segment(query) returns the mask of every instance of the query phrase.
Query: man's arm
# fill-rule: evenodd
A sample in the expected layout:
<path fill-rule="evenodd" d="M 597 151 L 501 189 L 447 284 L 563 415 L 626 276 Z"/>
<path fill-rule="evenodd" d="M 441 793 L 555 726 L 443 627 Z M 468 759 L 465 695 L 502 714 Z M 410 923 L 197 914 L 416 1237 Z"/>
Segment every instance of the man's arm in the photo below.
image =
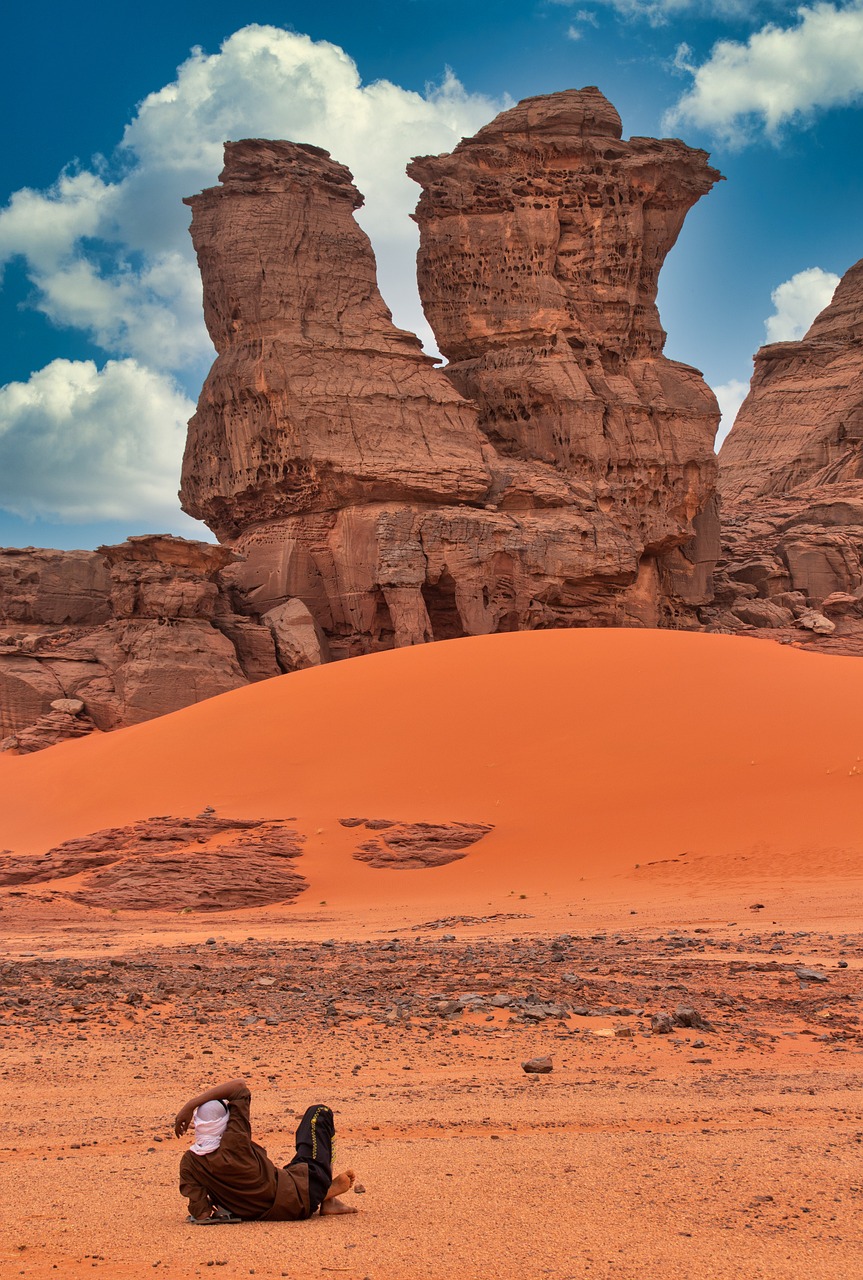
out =
<path fill-rule="evenodd" d="M 200 1093 L 186 1103 L 176 1115 L 174 1123 L 175 1134 L 179 1137 L 186 1132 L 191 1122 L 194 1110 L 208 1101 L 225 1100 L 229 1101 L 249 1091 L 245 1080 L 237 1078 L 211 1088 Z"/>

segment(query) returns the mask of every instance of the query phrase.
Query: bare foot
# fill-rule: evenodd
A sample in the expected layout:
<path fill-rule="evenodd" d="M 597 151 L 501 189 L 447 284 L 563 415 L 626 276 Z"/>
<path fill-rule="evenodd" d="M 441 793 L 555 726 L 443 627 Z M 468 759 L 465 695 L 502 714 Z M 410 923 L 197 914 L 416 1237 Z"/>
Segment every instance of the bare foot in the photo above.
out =
<path fill-rule="evenodd" d="M 347 1204 L 337 1198 L 333 1197 L 324 1201 L 321 1205 L 320 1210 L 321 1215 L 352 1214 L 357 1213 L 356 1207 Z"/>
<path fill-rule="evenodd" d="M 335 1176 L 325 1197 L 325 1200 L 329 1200 L 343 1194 L 351 1189 L 355 1183 L 356 1177 L 354 1170 L 349 1169 Z"/>

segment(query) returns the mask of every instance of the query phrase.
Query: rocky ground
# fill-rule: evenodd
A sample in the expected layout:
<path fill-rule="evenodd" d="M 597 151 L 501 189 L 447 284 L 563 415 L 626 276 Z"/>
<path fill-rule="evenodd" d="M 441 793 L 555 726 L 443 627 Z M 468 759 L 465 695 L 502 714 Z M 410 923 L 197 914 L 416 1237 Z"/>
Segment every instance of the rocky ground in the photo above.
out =
<path fill-rule="evenodd" d="M 757 927 L 761 909 L 753 902 L 750 919 L 662 933 L 633 924 L 631 931 L 538 935 L 530 912 L 432 920 L 366 941 L 241 936 L 230 919 L 212 921 L 212 936 L 162 945 L 104 929 L 35 932 L 32 951 L 14 951 L 0 969 L 0 1012 L 5 1106 L 0 1131 L 1 1275 L 194 1276 L 222 1266 L 226 1275 L 338 1274 L 375 1280 L 545 1276 L 664 1277 L 859 1277 L 863 1256 L 860 1224 L 862 935 Z M 250 1224 L 213 1233 L 186 1227 L 174 1178 L 181 1146 L 171 1138 L 170 1121 L 181 1102 L 204 1084 L 240 1073 L 250 1080 L 257 1131 L 274 1156 L 289 1156 L 293 1116 L 311 1101 L 330 1101 L 338 1116 L 340 1165 L 355 1165 L 363 1191 L 356 1218 L 298 1224 Z M 552 1058 L 551 1074 L 528 1075 L 520 1064 L 539 1054 Z"/>

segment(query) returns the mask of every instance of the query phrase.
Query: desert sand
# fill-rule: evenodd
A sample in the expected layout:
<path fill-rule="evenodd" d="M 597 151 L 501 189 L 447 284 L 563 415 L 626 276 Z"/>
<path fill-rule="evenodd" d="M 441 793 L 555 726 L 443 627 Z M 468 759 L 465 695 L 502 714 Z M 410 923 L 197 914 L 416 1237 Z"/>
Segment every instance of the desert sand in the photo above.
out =
<path fill-rule="evenodd" d="M 341 1275 L 376 1280 L 537 1277 L 858 1277 L 863 1271 L 861 1226 L 860 843 L 863 776 L 863 665 L 766 642 L 686 633 L 586 630 L 508 634 L 398 650 L 256 684 L 147 724 L 0 761 L 0 844 L 22 867 L 62 842 L 158 816 L 285 820 L 304 841 L 290 865 L 308 884 L 293 902 L 227 911 L 118 907 L 85 905 L 91 870 L 1 888 L 0 1041 L 4 1087 L 0 1140 L 0 1275 L 141 1276 Z M 356 1167 L 362 1188 L 352 1218 L 200 1229 L 187 1226 L 175 1181 L 181 1145 L 169 1135 L 175 1109 L 199 1087 L 240 1074 L 252 1085 L 257 1134 L 274 1156 L 288 1157 L 294 1119 L 309 1102 L 328 1101 L 337 1112 L 339 1164 Z M 376 829 L 342 823 L 357 818 L 415 824 L 481 824 L 493 828 L 447 865 L 408 870 L 371 865 L 352 856 Z M 529 1077 L 521 1061 L 549 1053 L 554 1072 Z M 217 837 L 198 847 L 217 856 Z"/>

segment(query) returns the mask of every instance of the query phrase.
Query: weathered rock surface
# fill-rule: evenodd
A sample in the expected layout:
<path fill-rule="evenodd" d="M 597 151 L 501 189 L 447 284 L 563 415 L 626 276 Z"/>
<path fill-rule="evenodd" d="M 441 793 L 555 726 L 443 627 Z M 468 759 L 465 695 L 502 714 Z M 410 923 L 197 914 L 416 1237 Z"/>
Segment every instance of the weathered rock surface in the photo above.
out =
<path fill-rule="evenodd" d="M 622 139 L 618 114 L 595 87 L 527 99 L 460 143 L 451 155 L 414 159 L 408 171 L 424 188 L 416 213 L 421 235 L 418 271 L 421 297 L 454 384 L 480 407 L 480 427 L 502 453 L 549 465 L 570 480 L 586 485 L 598 506 L 637 548 L 638 562 L 657 561 L 659 575 L 654 606 L 659 614 L 668 598 L 696 604 L 710 599 L 709 566 L 717 551 L 713 441 L 718 418 L 714 397 L 697 371 L 661 356 L 665 338 L 655 303 L 659 271 L 691 207 L 720 177 L 705 155 L 675 140 Z M 695 533 L 708 545 L 694 548 Z"/>
<path fill-rule="evenodd" d="M 816 318 L 802 341 L 769 344 L 758 351 L 750 391 L 721 450 L 721 485 L 723 498 L 729 505 L 774 495 L 784 497 L 808 486 L 829 495 L 829 486 L 863 482 L 863 259 L 846 272 L 829 304 Z"/>
<path fill-rule="evenodd" d="M 60 882 L 73 875 L 82 877 L 69 894 L 76 903 L 114 909 L 225 910 L 294 900 L 307 884 L 289 862 L 302 854 L 302 837 L 284 820 L 219 818 L 209 812 L 194 818 L 157 817 L 68 841 L 39 856 L 0 855 L 0 886 Z"/>
<path fill-rule="evenodd" d="M 107 730 L 149 719 L 280 671 L 270 629 L 233 613 L 229 595 L 217 582 L 220 570 L 236 557 L 228 548 L 155 534 L 91 552 L 6 549 L 0 557 L 0 747 L 29 751 L 93 729 Z M 246 663 L 248 646 L 238 642 L 253 630 L 258 639 L 257 663 Z M 72 700 L 84 704 L 76 711 L 64 704 Z"/>
<path fill-rule="evenodd" d="M 397 822 L 386 819 L 341 819 L 342 825 L 349 827 L 362 827 L 378 833 L 373 839 L 363 841 L 352 855 L 357 860 L 378 868 L 401 869 L 420 869 L 444 865 L 465 857 L 469 849 L 493 829 L 492 825 L 454 822 L 446 823 L 417 823 Z"/>
<path fill-rule="evenodd" d="M 436 177 L 420 201 L 422 291 L 443 349 L 456 364 L 438 372 L 412 336 L 396 329 L 376 287 L 374 253 L 352 215 L 362 201 L 346 169 L 317 148 L 256 140 L 227 144 L 221 185 L 192 198 L 192 233 L 203 275 L 206 319 L 218 354 L 191 424 L 183 472 L 182 501 L 244 557 L 226 573 L 241 608 L 260 617 L 296 600 L 306 607 L 334 658 L 430 640 L 513 629 L 594 624 L 654 625 L 710 596 L 709 573 L 717 549 L 712 442 L 719 413 L 698 372 L 665 360 L 655 298 L 656 276 L 690 206 L 717 180 L 704 155 L 676 142 L 621 141 L 617 114 L 596 89 L 534 99 L 505 114 L 451 156 L 415 161 L 410 170 L 422 182 L 438 166 L 457 173 L 459 219 L 445 216 Z M 442 238 L 437 225 L 462 228 L 462 244 Z M 586 234 L 585 262 L 576 267 L 573 243 Z M 470 359 L 482 355 L 483 371 L 469 377 Z M 510 382 L 526 392 L 516 403 Z"/>
<path fill-rule="evenodd" d="M 382 499 L 444 502 L 481 500 L 490 483 L 474 412 L 434 367 L 415 336 L 395 327 L 377 288 L 375 260 L 369 240 L 352 216 L 363 201 L 347 169 L 317 147 L 278 141 L 250 140 L 226 144 L 221 184 L 187 200 L 193 211 L 192 235 L 203 277 L 205 320 L 218 354 L 189 427 L 182 483 L 183 504 L 227 540 L 262 520 L 314 513 Z"/>
<path fill-rule="evenodd" d="M 718 418 L 716 402 L 697 371 L 665 359 L 655 298 L 658 273 L 690 207 L 719 177 L 703 153 L 674 140 L 622 139 L 618 114 L 595 88 L 525 100 L 445 156 L 417 159 L 409 170 L 424 189 L 418 206 L 420 290 L 449 367 L 439 371 L 413 335 L 397 328 L 378 290 L 373 249 L 352 215 L 363 201 L 347 169 L 314 146 L 255 140 L 227 144 L 220 185 L 191 198 L 193 238 L 203 274 L 205 317 L 218 354 L 190 425 L 182 479 L 183 506 L 208 522 L 224 547 L 153 535 L 94 552 L 0 551 L 0 746 L 25 752 L 91 730 L 133 724 L 256 680 L 338 658 L 431 640 L 519 629 L 596 625 L 697 626 L 696 608 L 712 600 L 712 568 L 719 548 L 712 441 Z M 744 627 L 733 591 L 709 624 Z M 854 605 L 835 607 L 837 634 L 854 623 Z M 80 712 L 51 705 L 72 698 L 84 704 Z"/>
<path fill-rule="evenodd" d="M 792 608 L 793 622 L 785 622 L 782 638 L 833 652 L 863 654 L 863 259 L 846 272 L 830 304 L 820 313 L 802 340 L 768 345 L 758 352 L 750 392 L 719 455 L 723 510 L 723 567 L 717 579 L 717 606 L 731 602 L 731 612 L 740 619 L 739 595 L 753 587 L 760 603 Z M 702 616 L 722 626 L 729 625 L 729 615 L 708 610 Z"/>

